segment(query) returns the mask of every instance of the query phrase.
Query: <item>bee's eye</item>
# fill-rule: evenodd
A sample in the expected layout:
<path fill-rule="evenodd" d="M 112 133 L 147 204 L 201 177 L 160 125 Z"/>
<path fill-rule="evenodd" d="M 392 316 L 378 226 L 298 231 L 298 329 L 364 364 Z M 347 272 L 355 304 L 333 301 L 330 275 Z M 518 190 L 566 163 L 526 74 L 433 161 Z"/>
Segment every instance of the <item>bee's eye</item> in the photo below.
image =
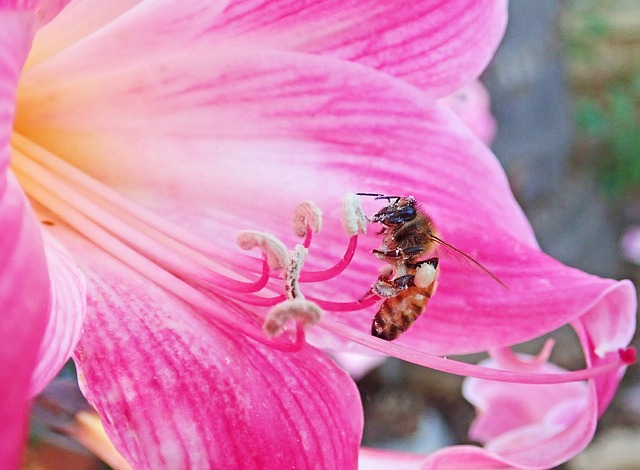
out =
<path fill-rule="evenodd" d="M 383 224 L 390 225 L 398 225 L 412 220 L 416 218 L 417 213 L 415 207 L 411 206 L 405 206 L 392 211 L 381 220 Z"/>
<path fill-rule="evenodd" d="M 395 214 L 397 217 L 402 219 L 405 221 L 413 220 L 416 216 L 416 211 L 415 207 L 408 205 L 399 209 Z"/>

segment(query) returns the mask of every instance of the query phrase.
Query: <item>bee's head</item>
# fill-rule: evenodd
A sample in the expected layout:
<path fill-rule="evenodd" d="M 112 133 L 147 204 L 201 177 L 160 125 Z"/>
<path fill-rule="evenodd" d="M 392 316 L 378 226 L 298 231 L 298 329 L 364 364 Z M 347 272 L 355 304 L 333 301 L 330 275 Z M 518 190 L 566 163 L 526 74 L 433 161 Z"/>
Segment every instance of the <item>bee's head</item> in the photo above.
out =
<path fill-rule="evenodd" d="M 390 201 L 390 203 L 373 216 L 372 221 L 381 223 L 387 226 L 392 226 L 401 225 L 414 219 L 417 215 L 416 202 L 415 198 L 411 196 L 398 196 L 395 201 Z"/>

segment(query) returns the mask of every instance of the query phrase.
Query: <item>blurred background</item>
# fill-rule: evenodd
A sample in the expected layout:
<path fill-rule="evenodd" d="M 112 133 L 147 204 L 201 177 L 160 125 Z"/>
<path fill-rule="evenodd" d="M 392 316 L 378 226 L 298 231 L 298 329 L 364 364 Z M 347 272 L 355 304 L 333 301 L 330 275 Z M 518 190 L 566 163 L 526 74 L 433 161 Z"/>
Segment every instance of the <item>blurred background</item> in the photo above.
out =
<path fill-rule="evenodd" d="M 511 0 L 509 28 L 494 60 L 481 79 L 489 93 L 491 110 L 496 126 L 489 123 L 479 129 L 504 166 L 516 197 L 531 221 L 543 250 L 566 264 L 601 276 L 632 279 L 639 286 L 640 274 L 640 0 Z M 470 442 L 466 433 L 474 416 L 474 408 L 462 398 L 460 388 L 463 379 L 390 359 L 358 379 L 365 410 L 364 445 L 425 453 L 447 445 Z M 95 469 L 108 468 L 79 442 L 78 434 L 89 433 L 77 419 L 77 411 L 88 407 L 74 385 L 74 369 L 70 365 L 56 382 L 37 400 L 33 413 L 32 438 L 25 469 Z M 597 435 L 587 451 L 559 468 L 574 470 L 621 470 L 640 469 L 640 366 L 631 367 L 616 398 L 600 422 Z M 554 333 L 558 346 L 551 360 L 568 369 L 583 367 L 582 354 L 572 331 L 562 330 Z M 460 115 L 469 101 L 474 101 L 473 90 L 463 90 L 448 101 Z M 521 349 L 535 354 L 542 344 L 542 340 Z"/>

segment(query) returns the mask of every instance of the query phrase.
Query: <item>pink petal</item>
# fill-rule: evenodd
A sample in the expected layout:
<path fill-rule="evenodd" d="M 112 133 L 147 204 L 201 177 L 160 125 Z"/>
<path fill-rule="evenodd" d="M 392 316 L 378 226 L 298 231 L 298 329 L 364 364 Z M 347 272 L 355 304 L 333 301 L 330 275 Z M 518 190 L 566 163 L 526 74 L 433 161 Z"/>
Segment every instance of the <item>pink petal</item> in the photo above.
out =
<path fill-rule="evenodd" d="M 27 70 L 59 53 L 62 61 L 67 53 L 66 48 L 73 49 L 77 43 L 97 41 L 104 44 L 103 35 L 118 42 L 122 39 L 120 29 L 135 30 L 137 36 L 136 47 L 132 49 L 113 49 L 100 51 L 102 58 L 111 57 L 122 64 L 128 50 L 139 52 L 138 48 L 155 47 L 158 38 L 163 43 L 169 42 L 173 48 L 200 34 L 206 25 L 210 25 L 213 19 L 226 4 L 225 0 L 192 1 L 187 3 L 164 0 L 151 2 L 139 0 L 116 0 L 105 2 L 98 0 L 82 0 L 69 3 L 54 20 L 38 31 L 27 65 Z M 93 61 L 89 64 L 94 68 L 100 65 Z"/>
<path fill-rule="evenodd" d="M 589 367 L 595 367 L 615 361 L 619 351 L 625 349 L 630 342 L 635 330 L 636 322 L 636 316 L 627 310 L 636 310 L 637 299 L 620 292 L 616 295 L 608 297 L 607 301 L 591 309 L 587 314 L 573 322 L 572 324 L 578 335 L 585 354 L 586 362 Z M 623 376 L 625 369 L 620 369 L 594 378 L 597 398 L 597 410 L 599 416 L 603 413 L 611 401 Z"/>
<path fill-rule="evenodd" d="M 37 7 L 40 2 L 39 0 L 0 0 L 0 10 L 3 10 L 3 15 L 12 14 L 11 12 L 25 12 L 32 11 L 26 16 L 31 17 L 33 10 L 37 8 Z M 30 24 L 32 20 L 29 18 L 28 23 Z M 9 31 L 3 29 L 3 34 L 5 31 L 9 32 Z"/>
<path fill-rule="evenodd" d="M 31 397 L 40 392 L 57 373 L 69 358 L 79 338 L 86 311 L 86 285 L 84 277 L 64 248 L 48 233 L 44 231 L 45 250 L 51 283 L 51 300 L 47 326 L 40 348 L 37 367 L 33 374 L 30 392 Z"/>
<path fill-rule="evenodd" d="M 4 175 L 10 159 L 8 144 L 15 111 L 15 91 L 24 61 L 28 53 L 31 41 L 33 22 L 33 13 L 19 9 L 15 9 L 14 2 L 2 2 L 0 6 L 0 50 L 2 54 L 0 58 L 0 101 L 3 105 L 0 109 L 0 175 Z"/>
<path fill-rule="evenodd" d="M 272 1 L 267 4 L 254 0 L 233 1 L 220 18 L 212 42 L 232 40 L 253 48 L 267 48 L 324 54 L 360 63 L 407 80 L 429 92 L 433 96 L 445 96 L 479 75 L 488 63 L 504 31 L 506 23 L 506 1 L 452 1 L 433 0 L 401 4 L 382 1 L 346 1 L 333 0 L 316 2 L 305 8 L 300 8 L 299 3 L 291 0 Z"/>
<path fill-rule="evenodd" d="M 470 437 L 475 440 L 485 442 L 513 429 L 526 426 L 534 422 L 542 421 L 552 408 L 562 401 L 583 398 L 587 395 L 587 387 L 585 383 L 577 382 L 563 384 L 543 385 L 507 384 L 499 382 L 469 379 L 464 382 L 463 392 L 466 398 L 476 407 L 478 415 L 470 430 Z M 543 372 L 560 372 L 559 368 L 547 366 Z"/>
<path fill-rule="evenodd" d="M 282 352 L 251 340 L 225 326 L 205 321 L 201 314 L 81 240 L 73 241 L 73 235 L 59 233 L 88 267 L 90 304 L 85 329 L 74 357 L 80 374 L 80 382 L 86 396 L 101 414 L 107 431 L 118 449 L 135 468 L 280 468 L 284 465 L 304 468 L 316 465 L 322 468 L 352 468 L 356 462 L 362 424 L 362 414 L 359 394 L 352 380 L 323 354 L 308 345 L 298 352 Z"/>
<path fill-rule="evenodd" d="M 494 451 L 475 446 L 465 445 L 460 445 L 448 447 L 429 455 L 419 455 L 373 449 L 361 449 L 359 465 L 360 470 L 382 470 L 390 468 L 405 470 L 479 470 L 524 468 L 531 469 L 546 469 L 554 465 L 543 462 L 554 460 L 545 455 L 546 447 L 537 447 L 536 438 L 540 436 L 520 436 L 521 440 L 515 439 L 514 445 L 525 447 L 528 443 L 535 447 L 532 452 L 537 452 L 542 455 L 540 459 L 531 458 L 527 460 L 521 459 L 517 461 L 511 458 L 506 458 Z M 558 436 L 559 442 L 549 448 L 562 447 L 564 436 Z"/>
<path fill-rule="evenodd" d="M 515 468 L 503 461 L 496 455 L 482 448 L 466 445 L 459 445 L 446 448 L 431 455 L 426 460 L 422 470 L 456 470 L 458 469 L 475 470 L 508 469 Z"/>
<path fill-rule="evenodd" d="M 442 103 L 454 111 L 460 118 L 485 144 L 490 145 L 494 138 L 497 130 L 497 125 L 495 119 L 491 113 L 489 93 L 482 83 L 477 80 L 468 84 L 451 94 L 441 99 Z"/>
<path fill-rule="evenodd" d="M 0 224 L 2 231 L 0 238 L 0 303 L 2 320 L 0 324 L 0 385 L 2 392 L 0 407 L 0 459 L 4 468 L 18 468 L 25 439 L 29 405 L 28 392 L 33 371 L 36 365 L 37 353 L 45 328 L 49 303 L 49 282 L 40 231 L 26 199 L 13 175 L 7 171 L 10 156 L 8 142 L 14 110 L 14 91 L 22 65 L 30 44 L 33 14 L 19 9 L 29 7 L 21 2 L 1 2 L 0 7 Z"/>
<path fill-rule="evenodd" d="M 425 458 L 425 456 L 421 455 L 396 452 L 378 449 L 368 448 L 363 447 L 360 450 L 358 466 L 358 470 L 385 470 L 392 468 L 395 470 L 413 470 L 422 469 Z"/>
<path fill-rule="evenodd" d="M 28 417 L 30 384 L 36 364 L 38 352 L 47 322 L 50 299 L 50 286 L 40 232 L 30 207 L 14 177 L 5 171 L 2 180 L 0 192 L 0 224 L 3 228 L 0 244 L 0 304 L 2 308 L 2 321 L 0 325 L 0 385 L 2 396 L 0 403 L 0 460 L 8 468 L 17 468 L 26 435 L 26 424 Z"/>
<path fill-rule="evenodd" d="M 317 240 L 316 265 L 339 259 L 347 241 L 338 222 L 341 195 L 348 192 L 412 193 L 433 217 L 444 239 L 491 269 L 507 286 L 508 290 L 463 260 L 442 254 L 440 285 L 425 314 L 400 341 L 417 350 L 437 354 L 475 352 L 525 341 L 562 326 L 592 309 L 604 308 L 613 315 L 629 315 L 633 286 L 602 279 L 565 267 L 539 251 L 529 225 L 512 196 L 506 178 L 494 156 L 457 119 L 412 87 L 370 69 L 324 58 L 276 52 L 221 57 L 202 56 L 195 66 L 192 57 L 173 57 L 171 62 L 148 60 L 139 68 L 132 66 L 114 76 L 98 76 L 80 86 L 61 87 L 25 77 L 24 114 L 17 125 L 37 135 L 48 148 L 156 210 L 205 235 L 216 229 L 222 252 L 234 253 L 235 232 L 245 227 L 270 231 L 290 244 L 296 240 L 282 225 L 299 201 L 312 198 L 326 212 L 326 227 Z M 309 293 L 354 300 L 366 292 L 380 265 L 367 251 L 380 243 L 373 234 L 364 239 L 352 267 L 334 283 L 307 287 Z M 373 313 L 341 315 L 338 321 L 361 331 L 368 331 Z M 368 213 L 380 208 L 379 201 L 367 201 Z M 609 296 L 623 301 L 609 302 Z"/>
<path fill-rule="evenodd" d="M 72 0 L 41 0 L 38 2 L 38 7 L 36 11 L 37 21 L 37 27 L 39 28 L 45 25 L 58 15 L 61 10 L 67 6 Z"/>
<path fill-rule="evenodd" d="M 335 360 L 338 365 L 348 372 L 353 379 L 357 381 L 364 377 L 369 372 L 381 364 L 386 360 L 386 356 L 357 353 L 344 351 L 330 352 L 331 357 Z"/>
<path fill-rule="evenodd" d="M 592 353 L 596 357 L 604 357 L 607 353 L 616 351 L 627 346 L 632 340 L 636 324 L 636 316 L 633 312 L 637 309 L 637 300 L 635 296 L 630 295 L 632 286 L 628 286 L 626 290 L 616 290 L 609 295 L 600 303 L 590 310 L 581 318 L 589 338 L 589 342 L 593 349 Z"/>
<path fill-rule="evenodd" d="M 359 470 L 383 470 L 391 468 L 401 470 L 485 470 L 514 468 L 503 462 L 497 457 L 484 449 L 474 446 L 460 445 L 445 448 L 428 456 L 364 448 L 360 451 Z"/>
<path fill-rule="evenodd" d="M 622 253 L 625 259 L 636 264 L 640 264 L 640 226 L 632 226 L 625 231 L 620 244 Z"/>
<path fill-rule="evenodd" d="M 595 431 L 597 415 L 597 402 L 594 383 L 571 383 L 551 385 L 530 385 L 490 382 L 474 379 L 466 379 L 462 393 L 478 409 L 478 416 L 474 422 L 470 431 L 471 438 L 484 442 L 486 450 L 494 454 L 506 462 L 517 467 L 530 468 L 550 468 L 568 460 L 584 449 L 591 440 Z M 562 372 L 559 368 L 547 364 L 539 372 Z M 490 361 L 485 364 L 491 365 Z"/>
<path fill-rule="evenodd" d="M 506 2 L 493 0 L 448 2 L 432 0 L 400 7 L 392 2 L 376 1 L 357 1 L 345 2 L 334 0 L 319 2 L 300 8 L 299 3 L 289 0 L 272 1 L 267 4 L 253 1 L 213 2 L 196 1 L 178 5 L 174 1 L 144 2 L 134 9 L 139 0 L 121 0 L 103 5 L 98 2 L 85 0 L 67 8 L 56 22 L 36 40 L 32 63 L 39 62 L 103 25 L 109 25 L 101 32 L 113 41 L 112 47 L 99 35 L 84 42 L 93 50 L 99 41 L 101 62 L 104 66 L 116 59 L 121 65 L 124 56 L 167 54 L 182 49 L 188 40 L 194 48 L 196 43 L 206 45 L 208 52 L 233 49 L 248 50 L 278 49 L 328 55 L 357 62 L 408 80 L 426 90 L 433 96 L 445 96 L 478 76 L 489 62 L 506 26 Z M 128 31 L 135 31 L 135 41 L 129 46 L 123 47 Z M 56 62 L 67 61 L 65 52 Z"/>

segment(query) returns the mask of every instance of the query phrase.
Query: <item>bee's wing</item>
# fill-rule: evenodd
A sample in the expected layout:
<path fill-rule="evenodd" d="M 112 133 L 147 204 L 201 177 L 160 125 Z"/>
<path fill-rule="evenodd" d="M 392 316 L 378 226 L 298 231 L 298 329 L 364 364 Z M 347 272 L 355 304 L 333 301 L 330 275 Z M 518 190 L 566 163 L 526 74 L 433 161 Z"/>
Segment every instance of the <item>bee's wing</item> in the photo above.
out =
<path fill-rule="evenodd" d="M 470 256 L 435 235 L 431 234 L 430 236 L 432 240 L 442 247 L 462 257 L 463 259 L 489 276 L 498 283 L 505 288 L 509 289 L 507 285 L 499 278 L 487 268 L 479 262 Z"/>

